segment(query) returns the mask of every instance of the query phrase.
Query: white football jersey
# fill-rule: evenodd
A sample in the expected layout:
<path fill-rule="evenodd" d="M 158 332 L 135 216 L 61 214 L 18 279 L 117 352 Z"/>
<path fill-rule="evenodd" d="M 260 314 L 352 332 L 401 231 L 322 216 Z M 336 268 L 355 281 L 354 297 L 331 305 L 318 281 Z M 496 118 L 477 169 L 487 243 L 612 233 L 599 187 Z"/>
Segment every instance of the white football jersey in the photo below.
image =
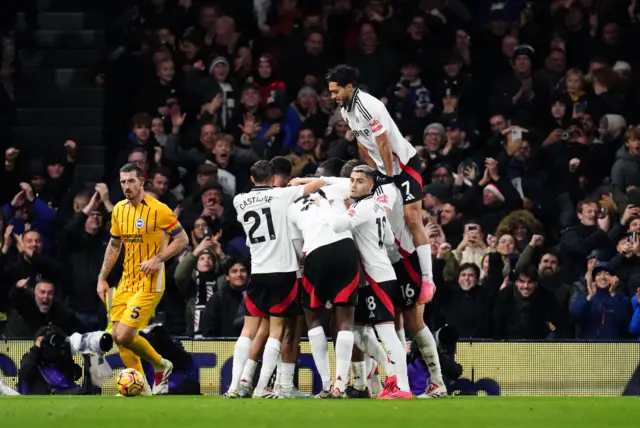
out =
<path fill-rule="evenodd" d="M 322 214 L 319 206 L 307 198 L 302 198 L 290 207 L 288 212 L 289 232 L 291 239 L 303 239 L 303 252 L 306 257 L 316 249 L 344 239 L 353 239 L 351 231 L 334 232 L 332 228 L 322 221 Z M 343 193 L 338 186 L 323 187 L 322 191 L 328 200 L 336 200 L 336 204 L 332 204 L 332 209 L 337 213 L 343 215 L 348 211 L 344 203 L 337 203 L 338 199 L 344 200 Z"/>
<path fill-rule="evenodd" d="M 417 154 L 414 146 L 406 140 L 389 114 L 384 104 L 376 98 L 356 88 L 349 104 L 340 108 L 342 116 L 347 123 L 360 144 L 366 147 L 370 156 L 374 161 L 379 171 L 386 175 L 399 175 L 411 158 Z M 381 155 L 380 155 L 376 138 L 385 132 L 387 132 L 393 157 L 393 171 L 389 173 L 385 171 Z"/>
<path fill-rule="evenodd" d="M 398 252 L 403 258 L 409 257 L 409 255 L 415 251 L 415 247 L 413 243 L 413 238 L 404 218 L 404 208 L 402 196 L 398 188 L 392 183 L 388 183 L 377 187 L 374 193 L 374 197 L 379 204 L 390 210 L 388 217 L 391 229 L 393 232 L 395 244 Z M 390 254 L 393 263 L 398 262 L 397 258 Z"/>
<path fill-rule="evenodd" d="M 237 213 L 237 220 L 244 228 L 251 255 L 251 273 L 285 273 L 299 270 L 299 266 L 293 245 L 289 233 L 287 217 L 288 209 L 295 200 L 303 196 L 304 189 L 303 185 L 283 188 L 257 187 L 246 193 L 239 194 L 234 198 L 233 203 Z"/>
<path fill-rule="evenodd" d="M 349 228 L 353 234 L 354 240 L 359 251 L 365 275 L 368 281 L 373 280 L 378 283 L 397 279 L 387 252 L 387 246 L 393 244 L 393 233 L 389 224 L 384 207 L 376 202 L 373 197 L 367 197 L 351 204 L 346 214 L 349 222 Z M 349 178 L 333 178 L 329 181 L 334 184 L 322 188 L 324 191 L 333 188 L 342 193 L 342 199 L 349 196 Z M 339 202 L 332 202 L 332 207 Z"/>

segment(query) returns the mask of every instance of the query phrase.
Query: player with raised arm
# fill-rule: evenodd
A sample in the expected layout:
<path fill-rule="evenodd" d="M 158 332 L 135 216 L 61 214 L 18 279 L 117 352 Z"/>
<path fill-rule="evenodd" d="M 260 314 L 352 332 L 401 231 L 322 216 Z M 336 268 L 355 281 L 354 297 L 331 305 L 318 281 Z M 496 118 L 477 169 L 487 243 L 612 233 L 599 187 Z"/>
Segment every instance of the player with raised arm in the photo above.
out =
<path fill-rule="evenodd" d="M 234 206 L 238 215 L 238 221 L 243 225 L 251 252 L 251 277 L 245 298 L 246 307 L 249 314 L 245 319 L 243 329 L 234 349 L 231 384 L 224 397 L 237 398 L 241 374 L 248 359 L 252 341 L 259 329 L 262 318 L 269 318 L 269 337 L 266 343 L 263 355 L 263 363 L 257 386 L 253 398 L 277 398 L 276 394 L 267 390 L 267 385 L 279 360 L 282 340 L 287 319 L 297 316 L 298 292 L 298 282 L 296 274 L 298 270 L 298 263 L 294 248 L 288 233 L 287 214 L 288 208 L 295 200 L 316 190 L 322 184 L 314 183 L 309 185 L 283 188 L 273 188 L 275 169 L 269 161 L 258 161 L 251 168 L 251 179 L 255 186 L 250 192 L 238 194 L 234 199 Z"/>
<path fill-rule="evenodd" d="M 289 218 L 290 234 L 300 257 L 304 257 L 304 268 L 302 279 L 304 289 L 303 302 L 308 330 L 309 341 L 315 363 L 322 380 L 322 390 L 315 398 L 347 398 L 345 393 L 349 375 L 349 369 L 354 340 L 353 328 L 355 307 L 357 300 L 357 289 L 360 279 L 360 274 L 357 249 L 350 231 L 336 232 L 325 223 L 321 223 L 322 214 L 319 206 L 308 197 L 299 199 L 289 210 Z M 328 344 L 322 323 L 327 301 L 331 303 L 338 332 L 335 339 L 336 372 L 335 383 L 331 385 Z M 329 199 L 340 198 L 340 193 L 335 193 L 330 187 L 317 193 Z M 346 213 L 346 205 L 337 203 L 334 208 L 340 214 Z M 324 180 L 316 180 L 306 186 L 316 183 L 324 185 Z"/>
<path fill-rule="evenodd" d="M 97 291 L 101 300 L 105 303 L 109 287 L 106 278 L 116 262 L 123 243 L 125 248 L 125 256 L 122 276 L 112 300 L 110 311 L 110 319 L 113 323 L 111 334 L 119 349 L 121 358 L 126 367 L 144 373 L 140 358 L 149 361 L 157 372 L 162 372 L 162 378 L 153 387 L 153 395 L 166 394 L 168 390 L 168 381 L 173 369 L 173 364 L 159 355 L 146 339 L 139 335 L 138 331 L 147 326 L 150 318 L 163 295 L 165 287 L 165 262 L 180 252 L 188 243 L 188 237 L 172 210 L 157 200 L 145 194 L 143 172 L 137 165 L 129 163 L 120 168 L 120 183 L 126 199 L 117 203 L 112 211 L 111 230 L 111 238 L 106 250 L 103 265 L 98 278 Z M 145 384 L 145 395 L 151 395 L 150 387 Z"/>
<path fill-rule="evenodd" d="M 415 148 L 403 136 L 381 101 L 358 89 L 358 69 L 344 65 L 339 65 L 329 72 L 327 78 L 329 90 L 333 99 L 339 104 L 342 116 L 349 126 L 357 139 L 359 150 L 367 164 L 380 173 L 384 181 L 395 184 L 402 194 L 404 203 L 403 214 L 411 234 L 418 256 L 422 274 L 420 301 L 425 304 L 432 299 L 435 292 L 432 271 L 431 251 L 422 221 L 421 207 L 423 194 L 420 170 L 420 160 Z"/>
<path fill-rule="evenodd" d="M 294 386 L 295 366 L 299 353 L 299 345 L 301 333 L 304 327 L 304 317 L 300 306 L 298 316 L 295 321 L 287 324 L 282 342 L 281 357 L 277 365 L 277 374 L 274 389 L 279 398 L 299 398 L 304 397 Z M 252 384 L 258 360 L 263 351 L 264 347 L 269 336 L 269 318 L 262 318 L 259 330 L 252 342 L 249 357 L 244 367 L 241 378 L 239 390 L 239 398 L 248 398 L 253 393 Z M 292 164 L 286 157 L 278 156 L 269 161 L 274 167 L 274 187 L 286 187 L 291 179 Z"/>
<path fill-rule="evenodd" d="M 426 387 L 425 393 L 417 398 L 438 398 L 446 395 L 435 338 L 424 321 L 424 304 L 418 301 L 421 283 L 420 266 L 411 235 L 402 215 L 402 196 L 393 183 L 377 186 L 374 191 L 374 196 L 379 203 L 385 207 L 390 226 L 395 238 L 395 246 L 387 247 L 389 258 L 393 265 L 397 278 L 398 287 L 392 297 L 396 311 L 396 332 L 402 344 L 406 343 L 405 328 L 412 334 L 427 364 L 430 375 L 430 383 Z M 349 176 L 354 168 L 365 163 L 357 160 L 351 160 L 344 165 L 341 172 L 341 177 Z M 330 185 L 345 178 L 322 177 L 323 181 Z M 304 184 L 312 181 L 307 179 L 293 179 L 292 184 Z M 374 355 L 375 351 L 368 354 Z"/>
<path fill-rule="evenodd" d="M 369 343 L 376 340 L 367 336 L 365 325 L 373 325 L 389 356 L 386 366 L 390 372 L 385 385 L 385 391 L 378 398 L 386 399 L 399 398 L 412 398 L 407 375 L 406 356 L 406 348 L 401 344 L 394 327 L 394 307 L 391 297 L 396 291 L 396 276 L 388 257 L 386 247 L 394 245 L 394 237 L 389 225 L 384 207 L 376 202 L 372 194 L 375 182 L 375 170 L 365 165 L 354 167 L 348 180 L 349 187 L 346 196 L 350 197 L 351 203 L 347 214 L 337 215 L 330 207 L 329 201 L 325 199 L 317 199 L 323 213 L 323 221 L 327 221 L 334 231 L 351 230 L 359 252 L 363 270 L 368 286 L 359 290 L 359 299 L 356 311 L 356 321 L 361 327 L 356 330 L 360 333 L 357 341 L 360 348 L 367 353 Z"/>

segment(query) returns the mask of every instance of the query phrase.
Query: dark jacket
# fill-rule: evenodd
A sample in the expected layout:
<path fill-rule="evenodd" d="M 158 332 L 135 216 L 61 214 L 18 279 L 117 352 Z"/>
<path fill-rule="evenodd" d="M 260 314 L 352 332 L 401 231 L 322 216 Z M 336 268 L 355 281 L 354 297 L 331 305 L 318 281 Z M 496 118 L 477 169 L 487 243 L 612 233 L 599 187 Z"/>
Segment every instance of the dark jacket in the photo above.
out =
<path fill-rule="evenodd" d="M 204 313 L 201 325 L 202 335 L 206 337 L 238 337 L 242 331 L 244 314 L 242 309 L 243 291 L 233 288 L 225 280 L 220 289 L 208 300 Z M 237 323 L 239 317 L 241 322 Z"/>
<path fill-rule="evenodd" d="M 499 291 L 495 309 L 494 338 L 499 339 L 546 339 L 551 333 L 549 323 L 557 326 L 557 304 L 553 294 L 539 286 L 529 298 L 524 298 L 513 283 Z"/>
<path fill-rule="evenodd" d="M 54 394 L 75 395 L 80 393 L 81 388 L 74 383 L 75 380 L 79 379 L 82 373 L 82 369 L 68 355 L 64 360 L 64 364 L 53 364 L 44 362 L 44 352 L 41 347 L 33 346 L 27 354 L 25 354 L 21 361 L 18 376 L 21 393 L 29 395 L 50 395 Z M 58 389 L 54 387 L 47 381 L 45 377 L 48 367 L 55 368 L 55 373 L 63 375 L 62 383 L 70 384 L 68 389 Z"/>
<path fill-rule="evenodd" d="M 571 227 L 564 231 L 560 240 L 560 254 L 563 265 L 564 281 L 570 283 L 576 281 L 586 270 L 586 258 L 593 249 L 600 249 L 609 245 L 609 238 L 605 232 L 595 226 L 585 226 L 580 224 Z"/>
<path fill-rule="evenodd" d="M 618 294 L 612 297 L 608 290 L 597 289 L 596 293 L 592 300 L 588 302 L 586 294 L 582 296 L 575 301 L 571 309 L 571 314 L 573 318 L 580 327 L 580 337 L 587 339 L 621 339 L 626 337 L 632 314 L 632 308 L 628 297 Z"/>
<path fill-rule="evenodd" d="M 5 334 L 8 338 L 33 338 L 36 332 L 50 323 L 57 326 L 68 335 L 77 332 L 83 333 L 85 331 L 71 310 L 63 304 L 55 300 L 49 312 L 45 314 L 41 313 L 36 304 L 32 288 L 20 289 L 14 286 L 10 293 L 10 299 L 12 310 L 8 318 Z"/>
<path fill-rule="evenodd" d="M 93 312 L 102 308 L 102 303 L 98 297 L 95 289 L 97 278 L 102 266 L 104 255 L 109 239 L 109 233 L 104 229 L 99 230 L 96 235 L 89 235 L 84 229 L 87 217 L 84 213 L 80 212 L 75 214 L 67 225 L 63 233 L 63 252 L 65 271 L 63 282 L 64 294 L 67 302 L 72 309 L 83 312 Z M 117 262 L 109 276 L 108 281 L 111 285 L 116 285 L 122 270 L 122 264 Z"/>

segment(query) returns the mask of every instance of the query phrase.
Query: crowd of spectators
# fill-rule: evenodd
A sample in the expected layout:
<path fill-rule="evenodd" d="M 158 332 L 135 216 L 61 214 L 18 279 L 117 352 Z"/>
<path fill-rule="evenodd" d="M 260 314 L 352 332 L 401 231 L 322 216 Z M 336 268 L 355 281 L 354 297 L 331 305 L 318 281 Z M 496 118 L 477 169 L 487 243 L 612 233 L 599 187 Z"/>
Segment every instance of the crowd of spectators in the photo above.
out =
<path fill-rule="evenodd" d="M 329 95 L 324 77 L 328 68 L 342 62 L 359 68 L 362 88 L 382 100 L 404 134 L 420 152 L 425 195 L 423 216 L 432 248 L 437 292 L 424 317 L 432 328 L 455 324 L 462 338 L 528 339 L 572 338 L 623 339 L 640 337 L 640 125 L 640 82 L 633 70 L 640 70 L 640 57 L 633 45 L 640 37 L 640 8 L 635 1 L 582 0 L 489 2 L 485 1 L 289 0 L 253 1 L 254 17 L 237 7 L 187 0 L 112 1 L 107 14 L 108 55 L 95 68 L 95 84 L 105 88 L 106 172 L 101 183 L 73 185 L 76 143 L 69 140 L 47 159 L 23 159 L 19 145 L 4 146 L 5 162 L 0 177 L 0 249 L 0 312 L 9 314 L 5 334 L 10 337 L 32 336 L 37 326 L 24 320 L 25 292 L 34 294 L 30 311 L 72 314 L 87 330 L 103 327 L 106 313 L 95 292 L 113 204 L 123 198 L 116 171 L 126 161 L 138 164 L 147 174 L 147 191 L 172 208 L 191 237 L 191 247 L 167 264 L 167 290 L 158 310 L 173 334 L 236 337 L 241 329 L 242 291 L 249 278 L 249 254 L 231 199 L 249 187 L 248 167 L 257 160 L 285 156 L 292 164 L 292 176 L 312 175 L 323 161 L 342 162 L 358 156 L 356 141 Z M 19 280 L 31 278 L 31 287 L 15 287 Z M 48 279 L 44 286 L 33 287 L 39 277 Z M 117 285 L 117 270 L 109 283 Z"/>

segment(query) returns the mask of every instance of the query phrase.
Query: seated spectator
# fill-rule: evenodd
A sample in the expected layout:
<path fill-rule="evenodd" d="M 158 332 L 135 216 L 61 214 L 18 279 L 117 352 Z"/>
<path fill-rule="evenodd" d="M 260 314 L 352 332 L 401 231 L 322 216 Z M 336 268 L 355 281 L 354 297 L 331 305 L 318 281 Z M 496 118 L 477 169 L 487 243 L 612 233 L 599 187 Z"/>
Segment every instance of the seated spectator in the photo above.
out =
<path fill-rule="evenodd" d="M 555 331 L 558 324 L 558 308 L 554 296 L 549 292 L 538 285 L 538 272 L 534 266 L 530 266 L 526 269 L 515 274 L 515 281 L 511 284 L 506 277 L 498 293 L 494 316 L 494 339 L 545 339 L 550 337 Z"/>
<path fill-rule="evenodd" d="M 187 332 L 190 336 L 203 334 L 200 327 L 204 310 L 208 300 L 220 288 L 216 281 L 223 272 L 222 267 L 227 258 L 222 251 L 221 245 L 218 241 L 221 235 L 221 230 L 212 236 L 205 230 L 205 236 L 192 253 L 186 253 L 175 270 L 174 277 L 176 284 L 187 304 L 186 318 Z"/>
<path fill-rule="evenodd" d="M 202 315 L 201 327 L 200 332 L 205 337 L 237 337 L 240 333 L 242 329 L 244 321 L 244 313 L 242 309 L 243 293 L 249 280 L 248 267 L 246 263 L 235 259 L 229 259 L 225 263 L 226 276 L 220 277 L 218 281 L 218 289 L 208 301 Z"/>
<path fill-rule="evenodd" d="M 17 338 L 34 337 L 37 331 L 51 323 L 57 326 L 67 334 L 86 331 L 79 322 L 71 310 L 60 302 L 54 299 L 55 287 L 49 280 L 40 279 L 32 281 L 27 278 L 18 281 L 10 291 L 10 302 L 13 309 L 9 316 L 5 333 L 8 338 Z"/>
<path fill-rule="evenodd" d="M 318 155 L 319 147 L 317 144 L 316 137 L 311 129 L 304 128 L 300 130 L 297 139 L 297 147 L 293 152 L 285 157 L 290 160 L 292 167 L 292 177 L 302 177 L 314 173 L 319 163 Z"/>
<path fill-rule="evenodd" d="M 631 306 L 628 298 L 617 290 L 621 285 L 619 279 L 613 271 L 609 263 L 601 262 L 594 266 L 587 279 L 587 293 L 577 298 L 571 309 L 571 315 L 580 328 L 580 337 L 587 339 L 620 339 L 626 336 L 631 318 Z"/>
<path fill-rule="evenodd" d="M 55 259 L 43 253 L 43 245 L 40 233 L 34 230 L 30 230 L 21 235 L 13 234 L 17 254 L 9 260 L 5 266 L 5 273 L 11 284 L 21 279 L 27 278 L 34 280 L 39 277 L 49 278 L 57 282 L 62 276 L 63 272 L 62 265 Z"/>

